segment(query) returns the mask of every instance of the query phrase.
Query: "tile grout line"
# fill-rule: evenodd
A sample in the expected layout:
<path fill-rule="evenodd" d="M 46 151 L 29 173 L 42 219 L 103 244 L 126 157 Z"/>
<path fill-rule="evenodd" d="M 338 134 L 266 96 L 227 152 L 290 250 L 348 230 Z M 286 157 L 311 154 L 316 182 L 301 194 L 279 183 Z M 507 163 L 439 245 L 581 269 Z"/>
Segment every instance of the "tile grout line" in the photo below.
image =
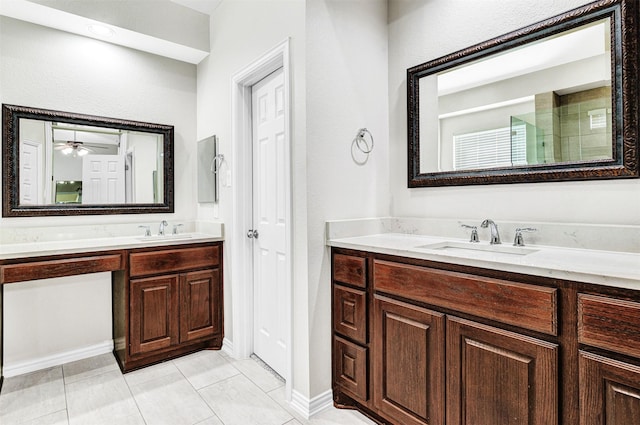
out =
<path fill-rule="evenodd" d="M 141 409 L 137 400 L 132 391 L 129 383 L 125 377 L 125 375 L 121 370 L 122 377 L 134 403 L 145 425 L 147 424 L 147 421 Z"/>
<path fill-rule="evenodd" d="M 69 411 L 69 407 L 67 393 L 67 387 L 65 375 L 64 370 L 64 365 L 61 365 L 62 376 L 63 384 L 63 390 L 65 406 L 65 411 L 67 420 L 67 424 L 70 425 L 71 421 Z"/>
<path fill-rule="evenodd" d="M 179 372 L 194 390 L 198 396 L 212 412 L 214 417 L 218 419 L 222 425 L 225 425 L 222 419 L 211 405 L 207 401 L 200 392 L 201 389 L 207 388 L 218 383 L 223 382 L 243 373 L 230 363 L 227 359 L 220 355 L 221 358 L 236 370 L 238 374 L 232 376 L 210 384 L 204 387 L 197 389 L 180 368 L 175 362 L 181 358 L 173 359 L 172 358 L 171 362 Z M 212 418 L 210 417 L 198 422 L 200 423 Z M 197 423 L 192 425 L 199 425 Z"/>

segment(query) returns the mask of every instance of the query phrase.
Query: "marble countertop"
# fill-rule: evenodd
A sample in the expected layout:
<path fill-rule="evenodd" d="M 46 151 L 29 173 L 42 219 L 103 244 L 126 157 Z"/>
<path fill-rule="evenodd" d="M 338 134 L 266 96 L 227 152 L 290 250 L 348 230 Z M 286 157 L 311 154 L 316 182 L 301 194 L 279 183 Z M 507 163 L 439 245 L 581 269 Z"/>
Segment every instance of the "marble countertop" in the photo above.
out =
<path fill-rule="evenodd" d="M 482 251 L 482 249 L 491 249 L 486 242 L 472 244 L 466 239 L 439 237 L 400 233 L 381 233 L 360 236 L 327 238 L 327 245 L 337 247 L 405 257 L 505 271 L 616 287 L 640 290 L 640 254 L 623 252 L 535 245 L 527 245 L 529 252 L 524 255 L 519 254 Z M 446 243 L 476 245 L 466 249 L 467 245 L 459 245 L 463 249 L 440 249 L 422 246 L 426 245 Z M 507 251 L 512 244 L 505 244 Z"/>
<path fill-rule="evenodd" d="M 221 241 L 225 239 L 219 234 L 194 232 L 174 235 L 144 237 L 140 236 L 121 236 L 86 238 L 77 238 L 65 240 L 37 241 L 18 243 L 5 243 L 0 246 L 0 260 L 6 260 L 19 258 L 88 252 L 150 247 Z"/>

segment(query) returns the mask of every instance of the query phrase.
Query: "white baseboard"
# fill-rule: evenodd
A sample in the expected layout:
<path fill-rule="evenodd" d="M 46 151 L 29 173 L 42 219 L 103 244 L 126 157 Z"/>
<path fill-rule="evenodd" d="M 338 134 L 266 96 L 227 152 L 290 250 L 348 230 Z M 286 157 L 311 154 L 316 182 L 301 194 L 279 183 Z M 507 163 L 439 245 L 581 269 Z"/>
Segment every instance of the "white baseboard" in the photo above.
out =
<path fill-rule="evenodd" d="M 311 399 L 309 399 L 294 389 L 292 392 L 291 407 L 306 419 L 310 418 L 314 415 L 332 406 L 333 406 L 333 395 L 331 389 Z"/>
<path fill-rule="evenodd" d="M 223 338 L 223 342 L 221 350 L 230 357 L 234 359 L 233 342 L 226 338 Z"/>
<path fill-rule="evenodd" d="M 108 340 L 94 345 L 73 350 L 54 354 L 49 356 L 32 359 L 23 362 L 9 363 L 3 365 L 3 376 L 10 377 L 20 375 L 79 360 L 103 354 L 113 352 L 113 340 Z"/>

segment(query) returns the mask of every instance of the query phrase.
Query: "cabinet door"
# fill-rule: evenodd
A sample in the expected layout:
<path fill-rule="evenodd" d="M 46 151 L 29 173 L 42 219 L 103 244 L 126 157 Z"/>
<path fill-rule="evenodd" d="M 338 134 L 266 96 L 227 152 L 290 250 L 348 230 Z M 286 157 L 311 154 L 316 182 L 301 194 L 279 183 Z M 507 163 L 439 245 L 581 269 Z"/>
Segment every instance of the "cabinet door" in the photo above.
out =
<path fill-rule="evenodd" d="M 580 425 L 626 425 L 638 423 L 640 416 L 640 366 L 634 365 L 581 351 L 579 356 L 580 390 Z"/>
<path fill-rule="evenodd" d="M 372 361 L 374 365 L 374 404 L 378 410 L 398 423 L 406 425 L 428 424 L 439 425 L 444 423 L 444 315 L 442 314 L 380 296 L 375 296 L 374 307 L 374 325 Z"/>
<path fill-rule="evenodd" d="M 178 343 L 178 275 L 170 275 L 150 278 L 130 280 L 130 302 L 131 306 L 130 313 L 130 355 L 145 353 L 169 347 Z"/>
<path fill-rule="evenodd" d="M 222 303 L 219 276 L 219 269 L 185 273 L 180 276 L 180 343 L 213 336 L 220 332 Z"/>
<path fill-rule="evenodd" d="M 447 425 L 460 425 L 498 424 L 503 425 L 549 425 L 558 423 L 558 345 L 515 333 L 461 319 L 448 317 L 447 326 Z"/>

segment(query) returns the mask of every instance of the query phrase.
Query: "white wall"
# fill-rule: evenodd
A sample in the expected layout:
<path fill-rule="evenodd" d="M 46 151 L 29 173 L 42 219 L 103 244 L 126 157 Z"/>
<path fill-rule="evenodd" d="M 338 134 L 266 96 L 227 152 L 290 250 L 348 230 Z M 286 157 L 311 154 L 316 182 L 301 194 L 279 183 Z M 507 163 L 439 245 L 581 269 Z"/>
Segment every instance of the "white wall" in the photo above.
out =
<path fill-rule="evenodd" d="M 70 34 L 2 17 L 0 23 L 0 101 L 3 103 L 175 125 L 175 214 L 158 215 L 142 215 L 30 218 L 0 218 L 0 231 L 17 227 L 42 226 L 64 226 L 137 222 L 156 225 L 161 219 L 186 221 L 195 219 L 195 190 L 196 66 Z M 105 274 L 51 280 L 43 283 L 6 285 L 4 289 L 5 367 L 60 352 L 78 349 L 88 345 L 99 344 L 111 338 L 111 311 L 105 308 L 105 302 L 110 306 L 110 276 Z M 52 296 L 43 300 L 41 288 L 44 284 Z M 81 291 L 77 285 L 78 279 L 86 284 Z M 106 294 L 107 298 L 90 294 Z M 24 312 L 33 313 L 25 319 Z M 90 326 L 76 326 L 79 322 Z"/>
<path fill-rule="evenodd" d="M 392 216 L 407 216 L 459 218 L 471 222 L 490 217 L 496 220 L 520 221 L 524 224 L 530 221 L 566 222 L 608 224 L 640 224 L 640 179 L 578 182 L 407 189 L 407 160 L 406 69 L 547 18 L 587 3 L 587 0 L 542 0 L 534 2 L 525 2 L 494 0 L 479 1 L 457 0 L 389 0 L 389 77 L 390 173 Z"/>
<path fill-rule="evenodd" d="M 305 106 L 306 93 L 305 84 L 305 14 L 305 2 L 301 0 L 278 0 L 268 1 L 249 0 L 245 1 L 224 1 L 217 7 L 210 24 L 211 54 L 198 65 L 197 136 L 200 140 L 215 134 L 219 140 L 219 152 L 225 156 L 226 166 L 233 164 L 231 101 L 232 77 L 238 72 L 289 37 L 292 81 L 291 93 L 292 125 L 292 173 L 294 196 L 293 214 L 294 252 L 299 253 L 294 265 L 294 283 L 296 287 L 295 304 L 299 306 L 306 304 L 306 236 L 306 181 Z M 232 199 L 237 185 L 232 181 L 227 180 L 223 171 L 219 205 L 201 203 L 198 208 L 198 218 L 202 220 L 221 219 L 225 224 L 225 229 L 231 229 L 236 219 L 232 211 Z M 245 241 L 235 241 L 228 230 L 225 235 L 224 280 L 225 338 L 230 341 L 234 339 L 232 317 L 232 297 L 231 284 L 234 276 L 230 266 L 231 246 Z M 296 337 L 307 339 L 307 320 L 299 317 L 295 319 Z M 303 388 L 308 386 L 305 376 L 307 369 L 295 374 L 304 382 L 294 384 Z M 300 344 L 295 356 L 307 357 L 307 344 Z"/>
<path fill-rule="evenodd" d="M 304 2 L 299 0 L 276 1 L 222 1 L 211 21 L 211 56 L 198 66 L 198 139 L 217 134 L 220 140 L 220 149 L 229 163 L 233 163 L 231 140 L 231 81 L 233 74 L 248 65 L 287 37 L 291 39 L 293 132 L 292 143 L 294 289 L 293 300 L 293 389 L 309 399 L 329 390 L 331 382 L 330 271 L 328 251 L 324 241 L 324 221 L 337 218 L 387 215 L 388 211 L 387 132 L 387 65 L 386 0 L 335 1 L 313 0 Z M 230 212 L 234 185 L 222 188 L 220 206 L 199 205 L 199 217 L 203 219 L 222 218 L 228 230 L 235 219 Z M 358 165 L 351 159 L 351 142 L 360 127 L 367 127 L 375 137 L 375 148 L 366 165 Z M 233 342 L 230 283 L 233 278 L 229 266 L 230 244 L 236 243 L 227 232 L 225 259 L 225 337 Z"/>
<path fill-rule="evenodd" d="M 315 0 L 307 2 L 307 202 L 309 319 L 310 393 L 313 397 L 331 386 L 331 322 L 330 253 L 324 241 L 324 225 L 327 220 L 388 215 L 388 172 L 387 34 L 386 23 L 387 6 L 384 0 L 361 0 L 347 1 Z M 364 165 L 358 165 L 351 156 L 352 142 L 358 130 L 365 126 L 375 138 L 375 148 Z"/>

